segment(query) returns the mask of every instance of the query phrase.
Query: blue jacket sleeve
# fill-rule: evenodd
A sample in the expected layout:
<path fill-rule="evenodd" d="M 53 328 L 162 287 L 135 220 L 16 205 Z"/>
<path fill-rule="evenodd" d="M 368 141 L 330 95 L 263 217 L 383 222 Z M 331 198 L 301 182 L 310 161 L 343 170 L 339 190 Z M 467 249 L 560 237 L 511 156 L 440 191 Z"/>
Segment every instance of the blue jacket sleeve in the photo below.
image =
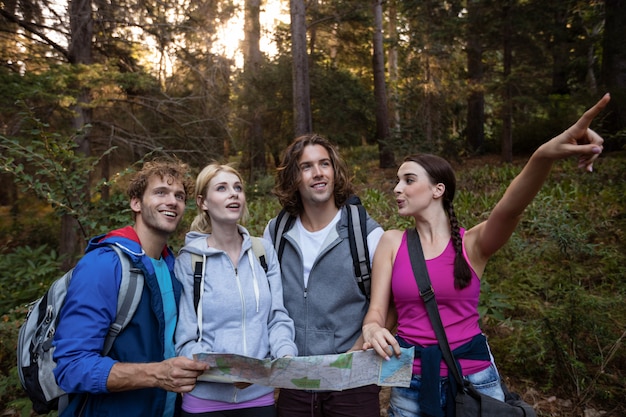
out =
<path fill-rule="evenodd" d="M 121 278 L 121 265 L 118 257 L 112 249 L 102 247 L 89 252 L 78 262 L 68 289 L 66 299 L 59 316 L 59 321 L 54 340 L 54 358 L 57 364 L 54 374 L 59 386 L 68 393 L 91 393 L 96 394 L 108 392 L 106 385 L 110 370 L 116 361 L 108 357 L 103 357 L 101 353 L 108 330 L 116 316 L 117 301 Z"/>

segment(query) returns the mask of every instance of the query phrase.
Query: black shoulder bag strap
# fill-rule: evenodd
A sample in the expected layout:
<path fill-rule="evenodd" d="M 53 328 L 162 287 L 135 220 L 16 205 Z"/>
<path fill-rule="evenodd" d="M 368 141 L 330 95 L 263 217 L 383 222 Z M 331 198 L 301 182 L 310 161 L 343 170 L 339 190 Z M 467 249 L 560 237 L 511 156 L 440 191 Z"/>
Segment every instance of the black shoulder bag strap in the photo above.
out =
<path fill-rule="evenodd" d="M 458 385 L 457 389 L 463 389 L 464 386 L 461 374 L 451 351 L 441 320 L 433 289 L 426 266 L 424 255 L 419 236 L 415 228 L 407 229 L 407 243 L 411 264 L 420 295 L 423 300 L 425 305 L 439 344 L 444 360 Z"/>

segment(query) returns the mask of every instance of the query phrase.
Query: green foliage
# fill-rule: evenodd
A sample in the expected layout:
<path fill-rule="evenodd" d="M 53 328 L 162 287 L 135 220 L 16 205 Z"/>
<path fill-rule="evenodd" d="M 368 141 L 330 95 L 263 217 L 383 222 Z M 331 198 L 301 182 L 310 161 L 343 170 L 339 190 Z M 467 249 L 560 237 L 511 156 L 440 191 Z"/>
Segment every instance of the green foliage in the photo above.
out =
<path fill-rule="evenodd" d="M 19 381 L 16 364 L 16 350 L 19 328 L 23 322 L 27 311 L 27 307 L 21 306 L 11 310 L 5 314 L 0 315 L 0 409 L 4 410 L 10 408 L 20 415 L 26 417 L 31 415 L 32 404 L 24 395 Z"/>
<path fill-rule="evenodd" d="M 0 207 L 0 243 L 0 253 L 13 247 L 28 245 L 34 246 L 49 245 L 55 248 L 58 242 L 59 230 L 59 225 L 58 216 L 51 210 L 50 206 L 31 196 L 23 196 L 20 200 L 16 202 L 10 207 Z"/>
<path fill-rule="evenodd" d="M 626 251 L 619 239 L 625 230 L 624 210 L 625 196 L 621 183 L 626 165 L 625 155 L 611 154 L 599 161 L 593 175 L 572 175 L 576 168 L 573 162 L 565 161 L 556 165 L 550 178 L 526 212 L 516 232 L 507 245 L 491 259 L 483 278 L 482 306 L 491 299 L 483 283 L 488 282 L 490 289 L 507 296 L 506 302 L 511 307 L 499 309 L 508 319 L 500 323 L 496 315 L 488 313 L 486 331 L 494 335 L 490 339 L 494 352 L 503 374 L 541 383 L 544 390 L 574 397 L 577 406 L 584 407 L 594 402 L 619 407 L 617 399 L 622 398 L 626 390 L 623 371 L 626 360 L 623 329 L 626 328 L 623 281 L 626 271 Z"/>
<path fill-rule="evenodd" d="M 561 398 L 573 399 L 577 406 L 593 405 L 597 408 L 623 410 L 620 400 L 626 393 L 626 354 L 625 343 L 626 313 L 624 282 L 626 274 L 626 232 L 625 198 L 626 155 L 614 153 L 601 157 L 592 174 L 576 171 L 575 162 L 565 161 L 555 164 L 551 176 L 526 212 L 509 242 L 492 257 L 482 278 L 480 310 L 483 326 L 504 378 L 515 380 L 515 388 L 521 392 L 521 384 Z M 3 369 L 15 369 L 14 345 L 18 327 L 26 308 L 10 308 L 37 297 L 58 274 L 56 267 L 59 261 L 50 246 L 25 247 L 8 250 L 0 259 L 0 296 L 6 295 L 0 302 L 5 319 L 0 324 L 1 339 L 0 360 Z M 457 163 L 457 192 L 455 210 L 462 225 L 470 227 L 485 219 L 510 182 L 521 169 L 519 163 L 504 165 L 494 161 L 476 164 L 468 160 Z M 381 171 L 376 168 L 376 146 L 341 148 L 355 179 L 357 193 L 370 214 L 386 229 L 412 227 L 412 219 L 398 217 L 393 194 L 396 170 Z M 250 217 L 245 225 L 253 235 L 261 235 L 269 219 L 275 216 L 280 208 L 271 192 L 274 177 L 268 176 L 248 185 L 246 190 Z M 91 213 L 86 223 L 91 228 L 109 229 L 113 223 L 123 223 L 127 204 L 123 195 L 115 190 L 108 203 L 95 199 L 98 208 Z M 0 390 L 6 390 L 6 398 L 24 406 L 14 372 L 0 375 Z M 194 204 L 190 201 L 183 221 L 170 243 L 178 251 L 196 211 Z M 32 264 L 25 263 L 22 259 L 32 259 Z"/>
<path fill-rule="evenodd" d="M 262 236 L 265 228 L 269 220 L 277 215 L 280 210 L 280 206 L 276 198 L 265 198 L 263 199 L 258 199 L 248 200 L 248 205 L 250 216 L 245 225 L 251 234 L 257 236 Z"/>
<path fill-rule="evenodd" d="M 373 131 L 375 116 L 373 110 L 375 106 L 372 92 L 356 77 L 347 71 L 321 66 L 313 66 L 311 73 L 311 99 L 313 125 L 318 132 L 324 135 L 339 145 L 358 146 L 375 135 Z"/>
<path fill-rule="evenodd" d="M 35 300 L 45 292 L 54 279 L 61 275 L 59 271 L 60 259 L 55 251 L 46 245 L 35 248 L 24 246 L 15 248 L 12 252 L 6 253 L 0 258 L 0 315 L 6 314 L 14 307 Z"/>
<path fill-rule="evenodd" d="M 69 214 L 77 219 L 84 238 L 89 237 L 90 233 L 86 223 L 93 209 L 90 192 L 90 174 L 95 172 L 100 159 L 81 155 L 78 151 L 79 144 L 76 138 L 66 137 L 49 129 L 48 125 L 24 112 L 23 120 L 26 125 L 22 131 L 24 136 L 14 137 L 0 136 L 0 147 L 3 151 L 0 155 L 0 170 L 13 175 L 17 184 L 22 188 L 23 193 L 27 194 L 32 192 L 35 196 L 49 204 L 58 215 Z"/>

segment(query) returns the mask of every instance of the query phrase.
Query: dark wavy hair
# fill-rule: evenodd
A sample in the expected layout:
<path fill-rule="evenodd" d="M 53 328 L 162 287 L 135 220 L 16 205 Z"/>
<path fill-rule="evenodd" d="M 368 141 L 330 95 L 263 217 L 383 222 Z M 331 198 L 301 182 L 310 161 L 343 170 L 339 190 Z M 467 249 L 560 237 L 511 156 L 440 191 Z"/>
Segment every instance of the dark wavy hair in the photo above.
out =
<path fill-rule="evenodd" d="M 127 194 L 131 200 L 134 198 L 142 199 L 148 184 L 150 178 L 156 176 L 170 184 L 176 181 L 180 181 L 183 186 L 185 194 L 185 202 L 193 192 L 193 180 L 189 174 L 189 166 L 177 160 L 159 160 L 145 162 L 142 169 L 135 174 L 128 185 Z M 133 212 L 133 218 L 137 214 Z"/>
<path fill-rule="evenodd" d="M 445 187 L 445 191 L 443 197 L 443 206 L 449 218 L 452 239 L 455 252 L 454 273 L 454 282 L 455 288 L 462 289 L 469 285 L 471 278 L 471 270 L 463 254 L 462 241 L 460 234 L 460 227 L 456 216 L 454 210 L 453 200 L 456 192 L 456 179 L 454 171 L 449 162 L 439 156 L 428 154 L 417 154 L 405 157 L 404 162 L 415 162 L 425 169 L 433 184 L 443 183 Z"/>
<path fill-rule="evenodd" d="M 283 154 L 282 160 L 278 168 L 275 185 L 273 192 L 277 197 L 281 205 L 290 215 L 300 215 L 304 209 L 301 197 L 298 189 L 301 181 L 299 161 L 306 146 L 319 145 L 325 148 L 329 155 L 334 171 L 334 195 L 336 207 L 342 207 L 350 196 L 354 194 L 354 191 L 345 161 L 341 158 L 335 146 L 327 139 L 317 134 L 306 134 L 295 139 L 286 149 Z"/>

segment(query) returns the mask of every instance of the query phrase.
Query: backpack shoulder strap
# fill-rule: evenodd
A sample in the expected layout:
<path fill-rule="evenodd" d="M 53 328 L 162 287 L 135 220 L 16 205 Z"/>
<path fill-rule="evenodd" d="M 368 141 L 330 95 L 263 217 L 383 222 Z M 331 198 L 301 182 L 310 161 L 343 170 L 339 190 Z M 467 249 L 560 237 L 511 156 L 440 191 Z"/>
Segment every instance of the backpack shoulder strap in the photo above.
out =
<path fill-rule="evenodd" d="M 115 321 L 110 327 L 103 348 L 102 354 L 107 355 L 119 333 L 125 328 L 132 318 L 140 301 L 144 283 L 144 277 L 141 270 L 132 266 L 129 257 L 118 247 L 114 245 L 109 245 L 116 253 L 121 261 L 122 273 L 122 277 L 118 297 L 117 315 Z"/>
<path fill-rule="evenodd" d="M 266 254 L 265 248 L 260 237 L 250 236 L 252 245 L 253 252 L 259 261 L 265 272 L 267 273 L 268 269 L 267 259 Z"/>
<path fill-rule="evenodd" d="M 201 294 L 200 295 L 201 284 L 203 277 L 203 266 L 204 260 L 202 256 L 195 253 L 191 253 L 191 264 L 193 272 L 193 289 L 194 311 L 197 312 Z"/>
<path fill-rule="evenodd" d="M 355 274 L 359 288 L 369 301 L 371 289 L 371 269 L 369 253 L 367 242 L 367 217 L 365 208 L 360 204 L 347 204 L 349 240 Z"/>
<path fill-rule="evenodd" d="M 281 261 L 285 243 L 283 237 L 284 233 L 288 231 L 293 225 L 295 221 L 295 217 L 291 215 L 283 208 L 279 213 L 277 217 L 275 222 L 274 233 L 274 245 L 279 261 Z"/>
<path fill-rule="evenodd" d="M 203 274 L 204 260 L 203 256 L 195 253 L 191 253 L 191 264 L 193 272 L 194 281 L 193 282 L 193 291 L 194 311 L 197 312 L 201 297 L 201 285 L 203 278 Z M 268 268 L 265 249 L 260 238 L 251 236 L 252 248 L 255 255 L 257 257 L 265 272 L 269 271 Z"/>

